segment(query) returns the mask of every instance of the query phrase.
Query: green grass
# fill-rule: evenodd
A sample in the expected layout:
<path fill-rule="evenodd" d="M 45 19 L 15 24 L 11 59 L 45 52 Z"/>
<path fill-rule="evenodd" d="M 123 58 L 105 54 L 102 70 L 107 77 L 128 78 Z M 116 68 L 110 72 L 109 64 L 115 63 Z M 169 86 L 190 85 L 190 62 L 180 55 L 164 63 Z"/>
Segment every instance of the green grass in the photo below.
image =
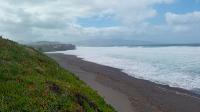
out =
<path fill-rule="evenodd" d="M 96 91 L 93 90 L 71 73 L 65 70 L 59 66 L 56 62 L 40 52 L 33 49 L 16 43 L 12 41 L 7 40 L 0 38 L 0 112 L 27 112 L 31 111 L 38 112 L 96 112 L 111 112 L 115 111 L 110 105 L 106 104 L 103 98 L 98 95 Z"/>

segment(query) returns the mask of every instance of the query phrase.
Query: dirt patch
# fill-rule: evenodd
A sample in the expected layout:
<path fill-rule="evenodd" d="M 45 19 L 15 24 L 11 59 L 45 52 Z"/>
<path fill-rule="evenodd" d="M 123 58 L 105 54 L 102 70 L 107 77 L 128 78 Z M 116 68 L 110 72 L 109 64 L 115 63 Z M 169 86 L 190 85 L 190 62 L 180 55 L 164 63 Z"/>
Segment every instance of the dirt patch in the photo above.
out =
<path fill-rule="evenodd" d="M 53 92 L 58 94 L 61 93 L 61 89 L 60 88 L 57 84 L 50 82 L 47 81 L 46 83 L 49 90 Z"/>

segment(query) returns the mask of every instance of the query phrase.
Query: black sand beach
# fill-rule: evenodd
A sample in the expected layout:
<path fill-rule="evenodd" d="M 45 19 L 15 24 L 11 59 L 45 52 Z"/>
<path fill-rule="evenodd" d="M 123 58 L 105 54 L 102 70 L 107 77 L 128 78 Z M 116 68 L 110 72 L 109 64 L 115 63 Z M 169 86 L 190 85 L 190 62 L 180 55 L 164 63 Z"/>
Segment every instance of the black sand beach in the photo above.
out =
<path fill-rule="evenodd" d="M 107 102 L 109 103 L 120 112 L 200 112 L 200 97 L 192 92 L 177 88 L 171 88 L 171 87 L 153 83 L 149 81 L 133 78 L 122 72 L 118 69 L 97 64 L 90 62 L 84 61 L 76 56 L 60 54 L 48 54 L 48 56 L 54 59 L 64 68 L 70 71 L 76 75 L 82 80 L 86 82 L 89 86 L 98 91 L 99 94 L 104 97 Z"/>

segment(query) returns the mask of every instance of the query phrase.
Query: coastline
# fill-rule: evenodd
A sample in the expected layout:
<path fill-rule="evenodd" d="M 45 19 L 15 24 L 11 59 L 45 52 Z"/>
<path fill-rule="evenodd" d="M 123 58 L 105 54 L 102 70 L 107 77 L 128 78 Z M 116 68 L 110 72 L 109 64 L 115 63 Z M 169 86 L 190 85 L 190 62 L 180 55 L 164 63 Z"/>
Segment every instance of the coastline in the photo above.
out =
<path fill-rule="evenodd" d="M 190 91 L 158 84 L 145 80 L 139 79 L 129 76 L 121 71 L 120 69 L 109 67 L 82 60 L 82 59 L 72 55 L 58 54 L 46 54 L 55 60 L 64 68 L 68 70 L 76 75 L 87 84 L 94 89 L 98 91 L 99 94 L 105 98 L 105 100 L 120 112 L 200 112 L 200 96 Z"/>

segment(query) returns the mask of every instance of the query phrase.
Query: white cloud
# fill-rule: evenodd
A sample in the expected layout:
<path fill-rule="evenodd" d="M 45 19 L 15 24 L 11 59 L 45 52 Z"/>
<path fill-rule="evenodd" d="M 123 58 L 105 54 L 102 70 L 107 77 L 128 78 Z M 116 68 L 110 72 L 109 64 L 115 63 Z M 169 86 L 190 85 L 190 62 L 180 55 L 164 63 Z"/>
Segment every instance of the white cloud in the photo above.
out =
<path fill-rule="evenodd" d="M 171 12 L 166 13 L 166 20 L 169 25 L 175 29 L 175 31 L 182 31 L 193 30 L 197 28 L 198 26 L 200 29 L 200 12 L 197 11 L 193 12 L 184 14 L 180 14 L 170 13 Z"/>

